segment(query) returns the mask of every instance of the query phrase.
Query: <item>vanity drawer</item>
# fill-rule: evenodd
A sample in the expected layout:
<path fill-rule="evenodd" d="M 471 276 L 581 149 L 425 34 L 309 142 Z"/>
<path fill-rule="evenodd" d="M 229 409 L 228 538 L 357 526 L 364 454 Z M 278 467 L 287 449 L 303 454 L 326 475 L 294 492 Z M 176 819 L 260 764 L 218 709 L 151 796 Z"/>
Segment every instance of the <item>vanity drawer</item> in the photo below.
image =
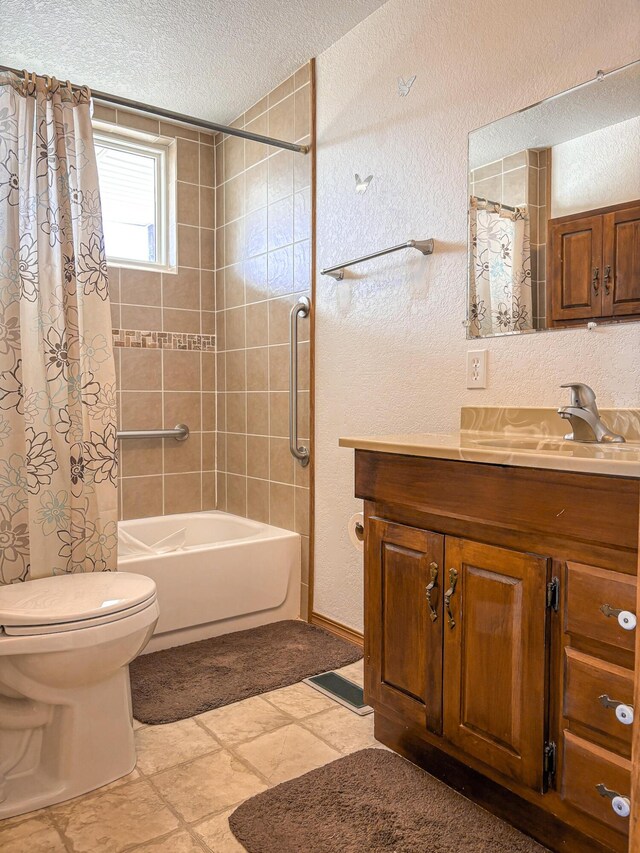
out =
<path fill-rule="evenodd" d="M 594 730 L 604 737 L 607 747 L 630 758 L 633 726 L 620 721 L 616 714 L 616 709 L 602 704 L 599 698 L 603 696 L 632 707 L 634 687 L 632 671 L 590 656 L 567 646 L 565 655 L 564 716 L 571 721 Z"/>
<path fill-rule="evenodd" d="M 568 633 L 633 652 L 635 645 L 636 631 L 623 629 L 615 615 L 606 615 L 602 608 L 607 606 L 613 610 L 628 611 L 635 614 L 636 608 L 636 577 L 567 561 L 566 619 L 564 628 Z"/>
<path fill-rule="evenodd" d="M 597 789 L 597 785 L 603 785 L 609 790 L 623 797 L 629 797 L 631 784 L 630 778 L 631 762 L 604 749 L 579 738 L 569 732 L 564 733 L 564 748 L 562 794 L 563 799 L 575 808 L 621 833 L 629 833 L 629 817 L 622 817 L 614 811 L 611 797 L 601 795 Z"/>

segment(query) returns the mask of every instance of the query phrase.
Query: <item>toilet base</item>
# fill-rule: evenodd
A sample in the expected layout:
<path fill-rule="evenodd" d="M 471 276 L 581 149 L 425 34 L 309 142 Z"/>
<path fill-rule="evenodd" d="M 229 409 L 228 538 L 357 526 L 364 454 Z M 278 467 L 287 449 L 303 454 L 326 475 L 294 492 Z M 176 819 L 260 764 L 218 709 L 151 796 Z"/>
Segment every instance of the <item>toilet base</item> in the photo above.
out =
<path fill-rule="evenodd" d="M 47 688 L 41 689 L 37 701 L 51 705 L 48 722 L 36 728 L 2 731 L 2 759 L 10 765 L 12 755 L 18 762 L 5 772 L 3 791 L 4 799 L 0 801 L 0 819 L 11 817 L 68 800 L 104 786 L 130 773 L 136 764 L 128 666 L 124 666 L 98 684 L 51 692 L 58 695 L 46 696 Z M 25 750 L 26 738 L 30 741 Z"/>

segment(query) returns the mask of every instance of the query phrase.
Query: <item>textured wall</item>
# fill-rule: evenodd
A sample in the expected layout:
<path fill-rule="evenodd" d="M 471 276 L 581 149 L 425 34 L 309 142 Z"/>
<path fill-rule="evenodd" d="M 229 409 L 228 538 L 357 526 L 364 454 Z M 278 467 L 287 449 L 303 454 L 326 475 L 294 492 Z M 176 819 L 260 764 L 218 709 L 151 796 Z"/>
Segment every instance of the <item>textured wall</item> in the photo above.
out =
<path fill-rule="evenodd" d="M 640 198 L 640 116 L 597 131 L 555 146 L 552 149 L 551 217 L 557 217 Z"/>
<path fill-rule="evenodd" d="M 552 0 L 512 0 L 507 15 L 488 0 L 439 2 L 391 0 L 318 58 L 317 255 L 319 268 L 412 237 L 435 237 L 436 253 L 428 259 L 406 251 L 357 268 L 353 279 L 339 283 L 318 275 L 316 307 L 316 512 L 315 611 L 357 628 L 362 628 L 362 569 L 360 556 L 350 545 L 344 524 L 360 503 L 353 498 L 353 452 L 336 446 L 340 435 L 455 430 L 461 404 L 554 405 L 565 398 L 559 383 L 578 378 L 594 386 L 603 405 L 631 406 L 640 403 L 640 324 L 491 339 L 482 344 L 489 350 L 489 388 L 483 391 L 465 390 L 465 352 L 479 344 L 465 341 L 463 325 L 466 279 L 467 132 L 593 76 L 597 69 L 621 65 L 637 58 L 640 30 L 637 0 L 565 0 L 560 4 Z M 354 193 L 354 172 L 375 177 L 364 196 Z M 398 97 L 396 78 L 418 75 L 408 97 Z"/>

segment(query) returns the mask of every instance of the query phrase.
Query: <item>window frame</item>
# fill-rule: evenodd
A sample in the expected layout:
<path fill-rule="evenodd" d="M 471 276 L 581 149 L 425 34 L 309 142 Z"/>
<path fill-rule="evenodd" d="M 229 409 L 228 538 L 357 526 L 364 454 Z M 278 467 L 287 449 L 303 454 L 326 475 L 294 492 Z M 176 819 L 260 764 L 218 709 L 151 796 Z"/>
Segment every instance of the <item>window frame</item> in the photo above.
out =
<path fill-rule="evenodd" d="M 171 273 L 177 273 L 176 254 L 176 194 L 177 190 L 176 169 L 176 145 L 174 139 L 140 132 L 119 125 L 93 120 L 94 143 L 115 150 L 151 157 L 154 161 L 156 186 L 155 215 L 156 261 L 146 261 L 109 255 L 107 249 L 107 264 L 113 267 Z"/>

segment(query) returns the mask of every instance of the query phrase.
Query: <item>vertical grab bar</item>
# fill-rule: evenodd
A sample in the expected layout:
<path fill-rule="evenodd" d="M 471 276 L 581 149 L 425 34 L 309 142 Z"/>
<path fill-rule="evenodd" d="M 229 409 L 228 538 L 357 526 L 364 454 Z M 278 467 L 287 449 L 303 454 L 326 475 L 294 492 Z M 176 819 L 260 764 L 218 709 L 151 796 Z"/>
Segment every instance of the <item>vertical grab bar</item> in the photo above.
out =
<path fill-rule="evenodd" d="M 290 451 L 293 457 L 299 461 L 302 467 L 306 467 L 309 463 L 309 449 L 303 446 L 298 446 L 298 416 L 297 407 L 298 377 L 298 337 L 297 322 L 298 316 L 307 317 L 311 307 L 309 298 L 302 296 L 290 311 L 290 341 L 289 390 L 289 425 Z"/>

